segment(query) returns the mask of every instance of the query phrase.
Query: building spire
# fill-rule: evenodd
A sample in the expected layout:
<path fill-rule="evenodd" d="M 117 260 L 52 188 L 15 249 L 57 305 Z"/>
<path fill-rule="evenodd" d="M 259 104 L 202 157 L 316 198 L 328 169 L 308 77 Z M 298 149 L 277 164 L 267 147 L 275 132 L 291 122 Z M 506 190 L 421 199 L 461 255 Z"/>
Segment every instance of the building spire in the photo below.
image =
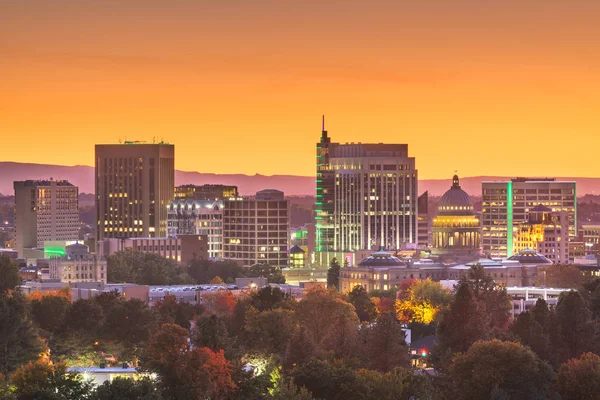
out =
<path fill-rule="evenodd" d="M 325 117 L 326 116 L 322 115 L 322 131 L 325 132 Z"/>

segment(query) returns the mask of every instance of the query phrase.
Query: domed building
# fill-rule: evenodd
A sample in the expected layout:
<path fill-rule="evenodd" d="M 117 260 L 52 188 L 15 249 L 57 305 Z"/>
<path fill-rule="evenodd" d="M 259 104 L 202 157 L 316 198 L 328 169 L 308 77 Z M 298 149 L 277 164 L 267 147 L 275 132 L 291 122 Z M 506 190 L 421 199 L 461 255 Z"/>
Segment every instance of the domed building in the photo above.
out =
<path fill-rule="evenodd" d="M 440 255 L 448 254 L 457 255 L 466 255 L 479 253 L 480 247 L 480 224 L 479 220 L 475 214 L 471 200 L 468 194 L 461 189 L 458 176 L 454 175 L 451 188 L 441 197 L 437 209 L 437 214 L 433 221 L 432 228 L 432 253 Z"/>

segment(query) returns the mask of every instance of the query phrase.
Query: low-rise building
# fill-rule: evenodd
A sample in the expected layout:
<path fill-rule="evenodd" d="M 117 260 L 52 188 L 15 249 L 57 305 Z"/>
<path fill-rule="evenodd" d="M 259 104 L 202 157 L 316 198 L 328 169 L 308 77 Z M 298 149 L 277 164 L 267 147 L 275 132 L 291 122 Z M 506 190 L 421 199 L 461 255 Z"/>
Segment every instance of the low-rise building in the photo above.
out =
<path fill-rule="evenodd" d="M 597 255 L 599 253 L 600 245 L 600 225 L 582 225 L 583 239 L 585 243 L 585 249 L 586 255 L 589 254 Z"/>
<path fill-rule="evenodd" d="M 98 242 L 98 254 L 103 257 L 107 257 L 115 252 L 127 250 L 127 249 L 139 251 L 145 253 L 157 254 L 168 259 L 172 259 L 179 263 L 186 263 L 195 257 L 208 259 L 208 244 L 206 235 L 179 235 L 176 237 L 156 237 L 118 239 L 114 238 L 108 239 Z"/>
<path fill-rule="evenodd" d="M 429 260 L 415 261 L 404 261 L 386 252 L 377 252 L 366 258 L 356 266 L 342 268 L 340 272 L 340 291 L 344 293 L 351 291 L 355 286 L 363 286 L 367 291 L 397 289 L 402 281 L 410 279 L 425 279 L 429 278 L 434 281 L 451 280 L 458 280 L 466 276 L 474 265 L 482 266 L 486 274 L 493 278 L 496 282 L 504 286 L 535 286 L 544 285 L 543 276 L 538 274 L 539 267 L 545 267 L 553 265 L 550 260 L 530 249 L 525 249 L 507 259 L 481 259 L 465 264 L 444 264 Z"/>
<path fill-rule="evenodd" d="M 539 204 L 528 211 L 528 220 L 519 224 L 514 232 L 513 251 L 517 253 L 522 250 L 527 249 L 534 249 L 538 253 L 543 255 L 554 263 L 568 263 L 569 259 L 569 224 L 567 212 L 554 212 L 548 207 Z"/>
<path fill-rule="evenodd" d="M 63 282 L 99 282 L 106 283 L 107 277 L 107 263 L 105 259 L 98 259 L 95 254 L 90 253 L 88 246 L 81 244 L 73 244 L 66 247 L 64 256 L 59 256 L 51 257 L 49 261 L 49 278 Z"/>

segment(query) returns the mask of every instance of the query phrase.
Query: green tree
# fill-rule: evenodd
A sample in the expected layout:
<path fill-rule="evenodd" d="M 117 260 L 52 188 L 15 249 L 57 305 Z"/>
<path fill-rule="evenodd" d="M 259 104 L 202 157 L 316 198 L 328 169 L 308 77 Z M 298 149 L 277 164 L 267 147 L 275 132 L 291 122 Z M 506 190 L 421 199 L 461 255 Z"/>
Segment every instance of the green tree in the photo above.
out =
<path fill-rule="evenodd" d="M 335 287 L 338 291 L 339 289 L 339 277 L 341 268 L 339 263 L 336 258 L 333 258 L 330 263 L 329 268 L 327 274 L 327 286 L 330 287 Z"/>
<path fill-rule="evenodd" d="M 131 299 L 120 303 L 117 307 L 113 308 L 112 312 L 106 316 L 106 323 L 104 327 L 104 337 L 115 340 L 124 346 L 128 354 L 136 355 L 148 338 L 148 333 L 155 324 L 154 315 L 145 302 L 138 299 Z"/>
<path fill-rule="evenodd" d="M 398 367 L 409 367 L 408 348 L 405 341 L 405 334 L 400 325 L 390 313 L 385 313 L 378 317 L 374 325 L 366 329 L 365 338 L 366 342 L 364 346 L 364 362 L 371 369 L 386 372 Z"/>
<path fill-rule="evenodd" d="M 438 343 L 434 348 L 431 356 L 433 362 L 437 368 L 443 369 L 448 366 L 454 353 L 465 352 L 478 340 L 487 338 L 490 331 L 489 322 L 489 318 L 484 305 L 480 304 L 473 296 L 471 287 L 468 284 L 462 283 L 458 287 L 455 297 L 449 308 L 442 313 L 437 330 Z"/>
<path fill-rule="evenodd" d="M 311 392 L 304 387 L 298 388 L 295 384 L 293 380 L 288 381 L 281 379 L 278 383 L 277 388 L 273 394 L 272 397 L 273 400 L 313 400 Z"/>
<path fill-rule="evenodd" d="M 98 337 L 100 329 L 103 325 L 105 321 L 105 316 L 102 307 L 92 299 L 80 299 L 73 303 L 70 310 L 65 319 L 65 328 L 72 332 L 78 332 L 91 337 Z"/>
<path fill-rule="evenodd" d="M 35 362 L 31 362 L 18 368 L 12 376 L 11 381 L 16 388 L 15 393 L 18 399 L 72 400 L 79 400 L 88 399 L 92 390 L 92 384 L 84 381 L 81 375 L 76 373 L 68 373 L 65 363 L 52 364 L 46 361 L 40 359 Z"/>
<path fill-rule="evenodd" d="M 455 387 L 454 399 L 489 399 L 494 389 L 499 389 L 506 393 L 510 399 L 519 400 L 543 400 L 549 397 L 551 384 L 554 377 L 554 373 L 551 367 L 528 348 L 513 342 L 503 342 L 495 339 L 490 341 L 480 341 L 472 345 L 467 352 L 457 355 L 453 364 L 450 369 L 450 377 Z"/>
<path fill-rule="evenodd" d="M 356 388 L 357 377 L 356 373 L 349 367 L 333 365 L 325 361 L 312 358 L 309 362 L 300 364 L 292 371 L 291 376 L 299 387 L 305 387 L 312 393 L 313 397 L 320 399 L 336 400 L 341 399 L 357 399 L 358 397 L 352 388 Z"/>
<path fill-rule="evenodd" d="M 277 287 L 265 286 L 251 294 L 251 303 L 253 307 L 260 311 L 269 310 L 273 309 L 279 306 L 280 304 L 286 297 L 285 293 L 281 289 Z"/>
<path fill-rule="evenodd" d="M 572 264 L 555 264 L 549 267 L 540 267 L 537 273 L 541 281 L 540 283 L 547 287 L 558 288 L 579 289 L 585 281 L 585 277 L 584 276 L 578 267 Z"/>
<path fill-rule="evenodd" d="M 154 372 L 160 377 L 159 384 L 167 399 L 191 399 L 186 386 L 185 378 L 182 374 L 181 365 L 183 355 L 188 349 L 188 343 L 189 331 L 175 324 L 164 324 L 150 335 L 145 348 L 140 358 L 140 365 L 143 370 Z"/>
<path fill-rule="evenodd" d="M 281 268 L 275 266 L 271 266 L 267 264 L 255 264 L 248 269 L 245 276 L 252 277 L 263 277 L 267 278 L 269 283 L 280 284 L 285 284 L 286 280 L 282 273 Z"/>
<path fill-rule="evenodd" d="M 44 296 L 39 299 L 35 299 L 30 302 L 31 306 L 31 312 L 32 318 L 38 327 L 49 333 L 57 333 L 62 326 L 71 306 L 71 302 L 63 296 Z"/>
<path fill-rule="evenodd" d="M 332 328 L 332 322 L 341 318 L 347 320 L 349 324 L 354 324 L 357 328 L 360 323 L 352 305 L 345 301 L 337 297 L 335 292 L 321 288 L 315 288 L 305 292 L 303 299 L 297 304 L 296 313 L 300 325 L 305 327 L 315 343 L 319 348 Z"/>
<path fill-rule="evenodd" d="M 555 311 L 560 327 L 563 344 L 563 348 L 567 359 L 579 357 L 582 353 L 595 350 L 596 344 L 598 337 L 598 328 L 596 322 L 591 320 L 591 314 L 584 300 L 578 292 L 572 291 L 561 293 Z"/>
<path fill-rule="evenodd" d="M 397 368 L 385 373 L 369 370 L 361 370 L 357 371 L 357 381 L 355 393 L 366 399 L 391 400 L 430 399 L 434 398 L 434 389 L 427 377 L 415 376 L 413 369 L 407 369 Z"/>
<path fill-rule="evenodd" d="M 561 366 L 556 379 L 556 389 L 563 399 L 576 400 L 590 400 L 598 398 L 600 391 L 600 356 L 592 353 L 583 353 L 580 358 L 571 359 L 566 363 Z"/>
<path fill-rule="evenodd" d="M 7 375 L 13 371 L 19 366 L 36 359 L 42 350 L 42 344 L 28 312 L 29 305 L 23 294 L 18 291 L 0 294 L 0 374 Z"/>
<path fill-rule="evenodd" d="M 198 258 L 194 258 L 188 263 L 187 272 L 194 281 L 199 284 L 208 284 L 214 277 L 219 276 L 224 282 L 233 282 L 235 278 L 244 277 L 246 272 L 244 268 L 234 261 L 228 260 L 223 260 L 217 261 Z"/>
<path fill-rule="evenodd" d="M 192 331 L 191 342 L 197 347 L 206 347 L 214 351 L 223 350 L 230 356 L 236 354 L 235 343 L 235 339 L 229 336 L 225 323 L 215 315 L 206 315 L 198 318 Z"/>
<path fill-rule="evenodd" d="M 155 314 L 155 317 L 160 325 L 167 323 L 174 323 L 181 326 L 186 329 L 190 329 L 190 321 L 197 315 L 202 314 L 204 308 L 200 305 L 196 306 L 186 301 L 178 301 L 175 295 L 169 294 L 168 293 L 164 298 L 158 301 L 153 305 L 152 309 Z"/>
<path fill-rule="evenodd" d="M 306 363 L 316 354 L 317 348 L 315 343 L 311 336 L 305 327 L 301 325 L 297 331 L 292 335 L 288 343 L 285 359 L 285 366 L 292 367 Z"/>
<path fill-rule="evenodd" d="M 511 298 L 506 291 L 506 289 L 496 284 L 491 276 L 485 272 L 485 269 L 480 265 L 473 265 L 466 277 L 460 280 L 458 284 L 467 284 L 470 288 L 474 298 L 478 301 L 485 305 L 485 308 L 490 317 L 489 322 L 490 328 L 496 327 L 502 329 L 507 328 L 509 324 L 511 315 L 512 303 Z"/>
<path fill-rule="evenodd" d="M 111 381 L 107 381 L 97 387 L 91 395 L 90 400 L 161 400 L 162 397 L 155 382 L 149 378 L 144 378 L 136 380 L 126 378 L 116 377 Z"/>
<path fill-rule="evenodd" d="M 348 295 L 348 299 L 351 304 L 355 307 L 356 313 L 360 320 L 361 321 L 374 321 L 377 317 L 377 310 L 375 305 L 366 291 L 362 286 L 359 285 L 354 287 L 352 291 Z"/>
<path fill-rule="evenodd" d="M 168 259 L 157 254 L 142 252 L 128 249 L 128 250 L 117 252 L 107 257 L 107 281 L 116 283 L 125 282 L 149 285 L 170 285 L 187 283 L 191 281 L 184 268 L 178 265 L 174 260 Z"/>
<path fill-rule="evenodd" d="M 7 255 L 3 254 L 0 257 L 0 295 L 1 295 L 21 284 L 22 280 L 19 273 L 19 267 L 15 260 Z"/>
<path fill-rule="evenodd" d="M 296 319 L 293 311 L 281 309 L 277 309 L 260 312 L 252 307 L 246 315 L 246 324 L 245 328 L 247 341 L 254 350 L 267 354 L 279 354 L 286 350 L 288 342 L 296 329 Z"/>
<path fill-rule="evenodd" d="M 361 355 L 356 351 L 359 346 L 359 342 L 358 327 L 355 320 L 348 319 L 343 316 L 332 321 L 327 334 L 322 344 L 323 349 L 329 351 L 333 352 L 333 356 L 339 359 L 345 359 L 353 357 L 358 357 Z"/>
<path fill-rule="evenodd" d="M 532 312 L 524 312 L 519 315 L 511 327 L 511 332 L 515 333 L 523 344 L 528 346 L 541 358 L 550 362 L 551 362 L 550 337 L 544 331 L 544 327 L 538 322 Z"/>

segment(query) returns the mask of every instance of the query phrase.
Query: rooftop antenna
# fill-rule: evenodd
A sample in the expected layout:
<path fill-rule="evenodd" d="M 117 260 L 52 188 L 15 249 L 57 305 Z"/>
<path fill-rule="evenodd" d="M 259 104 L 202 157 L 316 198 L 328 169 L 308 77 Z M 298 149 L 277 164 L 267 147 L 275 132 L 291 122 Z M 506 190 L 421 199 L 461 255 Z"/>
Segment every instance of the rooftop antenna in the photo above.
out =
<path fill-rule="evenodd" d="M 325 129 L 325 117 L 326 116 L 322 115 L 322 130 L 324 133 Z"/>

